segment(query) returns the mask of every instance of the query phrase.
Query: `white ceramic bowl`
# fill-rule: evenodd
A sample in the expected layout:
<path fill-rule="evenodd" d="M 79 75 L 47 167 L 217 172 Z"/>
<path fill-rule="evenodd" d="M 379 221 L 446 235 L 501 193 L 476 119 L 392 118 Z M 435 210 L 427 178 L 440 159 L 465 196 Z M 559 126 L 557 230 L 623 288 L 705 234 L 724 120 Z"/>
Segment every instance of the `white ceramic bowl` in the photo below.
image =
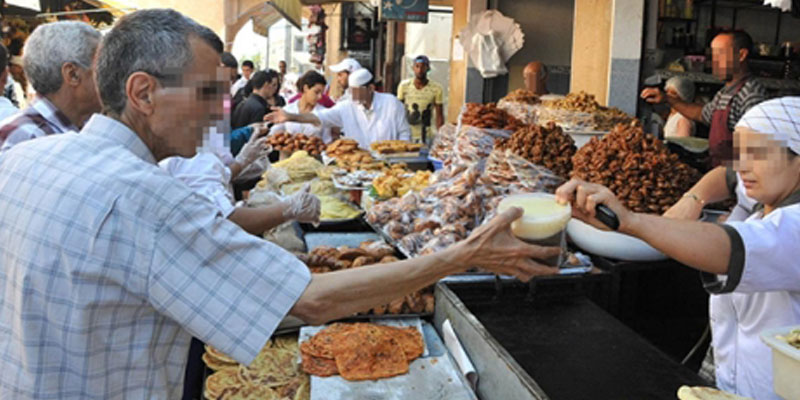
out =
<path fill-rule="evenodd" d="M 512 207 L 522 207 L 525 211 L 522 217 L 511 224 L 512 231 L 519 239 L 536 241 L 549 238 L 563 231 L 571 216 L 571 208 L 569 204 L 559 206 L 553 194 L 545 193 L 527 193 L 511 195 L 503 199 L 498 206 L 498 212 L 502 213 Z M 525 210 L 528 205 L 533 205 L 533 210 Z"/>
<path fill-rule="evenodd" d="M 800 349 L 794 348 L 783 340 L 776 337 L 779 335 L 786 335 L 795 329 L 800 329 L 800 325 L 788 327 L 771 329 L 761 333 L 761 340 L 770 347 L 772 348 L 773 376 L 773 385 L 776 394 L 786 399 L 796 399 L 800 398 L 800 380 L 796 378 L 800 375 Z"/>
<path fill-rule="evenodd" d="M 668 259 L 665 255 L 640 239 L 620 233 L 611 231 L 604 231 L 596 228 L 577 219 L 573 218 L 569 222 L 567 226 L 567 233 L 574 243 L 583 250 L 592 254 L 604 257 L 626 261 L 658 261 Z"/>

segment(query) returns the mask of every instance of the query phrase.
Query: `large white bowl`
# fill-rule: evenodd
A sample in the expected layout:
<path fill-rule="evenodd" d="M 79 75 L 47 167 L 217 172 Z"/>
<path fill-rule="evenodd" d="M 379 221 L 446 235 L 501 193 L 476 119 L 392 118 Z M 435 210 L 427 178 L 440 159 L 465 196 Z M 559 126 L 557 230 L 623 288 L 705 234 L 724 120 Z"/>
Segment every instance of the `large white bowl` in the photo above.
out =
<path fill-rule="evenodd" d="M 609 258 L 627 261 L 659 261 L 667 259 L 666 255 L 657 250 L 645 242 L 637 238 L 616 232 L 600 230 L 577 219 L 573 218 L 569 222 L 567 226 L 567 233 L 574 243 L 583 250 L 592 254 Z"/>

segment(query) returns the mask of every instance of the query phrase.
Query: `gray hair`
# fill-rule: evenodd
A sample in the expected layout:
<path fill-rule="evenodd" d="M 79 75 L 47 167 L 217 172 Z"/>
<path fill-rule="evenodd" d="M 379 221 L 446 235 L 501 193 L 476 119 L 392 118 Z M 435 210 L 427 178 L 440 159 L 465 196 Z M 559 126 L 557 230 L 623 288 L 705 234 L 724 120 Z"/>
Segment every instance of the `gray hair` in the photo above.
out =
<path fill-rule="evenodd" d="M 686 78 L 678 76 L 675 76 L 667 80 L 665 84 L 665 90 L 668 88 L 673 88 L 677 93 L 680 98 L 685 102 L 693 102 L 695 95 L 695 87 L 694 83 L 690 80 Z"/>
<path fill-rule="evenodd" d="M 56 92 L 60 89 L 63 83 L 61 68 L 66 63 L 71 63 L 85 69 L 91 68 L 93 59 L 102 35 L 87 23 L 74 21 L 59 21 L 38 26 L 28 38 L 23 51 L 23 70 L 37 93 L 44 95 Z"/>
<path fill-rule="evenodd" d="M 104 36 L 97 58 L 96 69 L 96 78 L 100 97 L 106 111 L 119 115 L 124 110 L 127 99 L 125 87 L 129 77 L 135 72 L 145 72 L 155 77 L 164 84 L 176 85 L 181 83 L 183 73 L 193 58 L 189 37 L 196 36 L 220 53 L 224 50 L 222 42 L 214 32 L 177 12 L 169 9 L 149 9 L 134 12 L 120 18 L 111 31 Z"/>

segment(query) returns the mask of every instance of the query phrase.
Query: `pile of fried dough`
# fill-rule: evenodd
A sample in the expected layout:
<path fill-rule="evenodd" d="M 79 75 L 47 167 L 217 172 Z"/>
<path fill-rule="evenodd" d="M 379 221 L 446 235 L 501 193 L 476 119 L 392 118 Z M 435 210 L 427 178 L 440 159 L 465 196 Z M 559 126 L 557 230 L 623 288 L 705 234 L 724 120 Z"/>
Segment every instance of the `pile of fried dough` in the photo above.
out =
<path fill-rule="evenodd" d="M 323 377 L 339 374 L 345 379 L 352 381 L 381 379 L 408 373 L 409 363 L 423 354 L 424 344 L 422 336 L 416 328 L 410 327 L 403 328 L 365 323 L 335 323 L 317 333 L 309 339 L 301 343 L 302 368 L 306 373 Z"/>

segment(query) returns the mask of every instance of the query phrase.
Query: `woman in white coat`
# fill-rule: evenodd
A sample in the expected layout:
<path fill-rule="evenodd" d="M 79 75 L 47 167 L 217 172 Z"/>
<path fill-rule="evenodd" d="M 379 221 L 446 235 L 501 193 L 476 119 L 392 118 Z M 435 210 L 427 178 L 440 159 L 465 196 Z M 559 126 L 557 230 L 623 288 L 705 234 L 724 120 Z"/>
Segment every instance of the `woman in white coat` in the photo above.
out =
<path fill-rule="evenodd" d="M 605 187 L 572 179 L 555 192 L 560 200 L 572 202 L 574 216 L 598 227 L 603 227 L 594 217 L 595 205 L 605 204 L 617 214 L 622 232 L 642 239 L 675 260 L 701 271 L 705 287 L 711 293 L 710 312 L 717 385 L 722 390 L 757 399 L 779 399 L 773 390 L 771 351 L 759 338 L 760 333 L 771 328 L 800 324 L 800 155 L 800 97 L 786 97 L 761 103 L 747 112 L 737 124 L 734 136 L 738 157 L 734 162 L 736 180 L 745 190 L 747 196 L 758 202 L 752 214 L 742 220 L 735 221 L 730 218 L 723 224 L 671 219 L 659 216 L 631 212 Z"/>

